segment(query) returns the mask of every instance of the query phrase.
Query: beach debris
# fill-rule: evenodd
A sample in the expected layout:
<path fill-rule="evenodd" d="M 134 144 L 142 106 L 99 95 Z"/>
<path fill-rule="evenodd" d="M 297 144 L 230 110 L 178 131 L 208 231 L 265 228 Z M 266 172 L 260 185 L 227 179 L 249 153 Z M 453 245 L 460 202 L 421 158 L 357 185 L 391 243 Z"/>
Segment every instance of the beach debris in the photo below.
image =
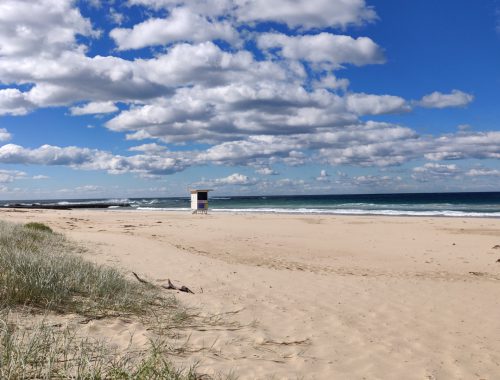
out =
<path fill-rule="evenodd" d="M 194 294 L 195 293 L 188 288 L 189 287 L 184 286 L 178 287 L 173 284 L 170 280 L 171 279 L 167 279 L 167 285 L 162 285 L 163 288 L 171 290 L 177 290 L 183 292 Z"/>
<path fill-rule="evenodd" d="M 500 249 L 500 245 L 496 245 L 491 248 L 493 249 Z"/>
<path fill-rule="evenodd" d="M 134 272 L 132 272 L 132 273 L 137 280 L 142 283 L 150 285 L 154 285 L 149 282 L 141 278 Z"/>
<path fill-rule="evenodd" d="M 187 287 L 183 285 L 179 287 L 175 286 L 171 281 L 170 279 L 167 279 L 167 283 L 166 285 L 162 285 L 161 287 L 168 290 L 176 290 L 187 293 L 195 294 L 194 292 Z M 156 287 L 156 285 L 155 285 L 150 282 L 143 279 L 136 274 L 138 273 L 133 272 L 132 273 L 137 280 L 142 283 L 149 286 Z"/>
<path fill-rule="evenodd" d="M 497 259 L 496 262 L 499 263 L 500 263 L 500 259 Z"/>
<path fill-rule="evenodd" d="M 267 339 L 262 342 L 261 345 L 279 345 L 283 346 L 298 345 L 307 345 L 311 343 L 310 338 L 305 338 L 307 339 L 299 340 L 281 341 L 267 340 Z"/>
<path fill-rule="evenodd" d="M 470 271 L 469 274 L 477 276 L 484 276 L 485 274 L 484 272 L 480 272 Z"/>

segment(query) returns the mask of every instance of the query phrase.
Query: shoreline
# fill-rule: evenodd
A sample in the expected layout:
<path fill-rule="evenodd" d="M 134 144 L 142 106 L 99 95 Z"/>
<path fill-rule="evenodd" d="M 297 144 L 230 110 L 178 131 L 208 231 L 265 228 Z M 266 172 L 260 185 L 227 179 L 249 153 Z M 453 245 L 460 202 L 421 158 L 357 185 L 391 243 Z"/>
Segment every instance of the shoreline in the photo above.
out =
<path fill-rule="evenodd" d="M 108 210 L 23 210 L 11 212 L 0 209 L 0 218 L 20 223 L 42 222 L 86 247 L 85 257 L 99 264 L 111 265 L 131 275 L 132 270 L 152 282 L 170 280 L 188 286 L 196 294 L 177 294 L 181 302 L 205 315 L 220 315 L 234 323 L 232 329 L 187 330 L 189 355 L 174 359 L 183 367 L 199 361 L 200 370 L 212 374 L 234 372 L 240 379 L 297 377 L 308 379 L 345 378 L 353 379 L 494 378 L 500 371 L 500 298 L 500 248 L 500 220 L 489 218 L 396 217 L 345 215 L 238 214 L 212 213 L 201 217 L 184 212 L 163 212 Z M 93 322 L 89 329 L 112 339 L 114 334 L 124 337 L 131 333 L 131 326 L 119 320 L 105 320 Z M 147 335 L 138 325 L 135 330 Z"/>
<path fill-rule="evenodd" d="M 403 211 L 395 214 L 375 212 L 337 212 L 323 211 L 323 210 L 316 212 L 309 211 L 305 212 L 293 211 L 284 211 L 287 209 L 282 209 L 283 211 L 261 211 L 257 209 L 253 211 L 250 209 L 237 210 L 233 209 L 209 209 L 208 213 L 223 214 L 248 215 L 286 215 L 309 216 L 348 216 L 359 217 L 368 216 L 392 217 L 441 218 L 452 218 L 495 219 L 500 219 L 500 214 L 492 216 L 488 216 L 488 213 L 465 213 L 462 215 L 428 214 L 410 214 Z M 160 212 L 184 214 L 191 214 L 191 209 L 156 208 L 138 207 L 140 208 L 121 209 L 109 208 L 101 211 L 149 212 Z M 448 212 L 452 213 L 455 211 L 450 211 Z M 390 211 L 394 210 L 386 210 Z"/>

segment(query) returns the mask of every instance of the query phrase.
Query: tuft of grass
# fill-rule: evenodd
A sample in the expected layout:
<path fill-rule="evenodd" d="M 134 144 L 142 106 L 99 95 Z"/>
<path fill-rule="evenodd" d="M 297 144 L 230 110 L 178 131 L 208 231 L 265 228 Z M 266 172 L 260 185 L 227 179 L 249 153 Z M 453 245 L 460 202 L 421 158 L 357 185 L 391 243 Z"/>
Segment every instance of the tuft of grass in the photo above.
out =
<path fill-rule="evenodd" d="M 26 224 L 23 227 L 33 229 L 38 231 L 42 231 L 46 232 L 51 233 L 53 232 L 51 228 L 48 226 L 42 223 L 35 222 L 31 222 Z"/>
<path fill-rule="evenodd" d="M 120 353 L 103 342 L 87 338 L 80 339 L 70 328 L 59 328 L 49 325 L 44 321 L 27 329 L 18 328 L 11 324 L 6 317 L 0 320 L 0 379 L 104 379 L 117 380 L 147 379 L 184 380 L 197 380 L 202 378 L 195 373 L 194 368 L 183 370 L 176 369 L 167 358 L 166 346 L 160 341 L 152 341 L 147 349 L 140 351 L 135 351 L 128 349 Z"/>
<path fill-rule="evenodd" d="M 21 305 L 33 306 L 61 312 L 74 312 L 87 315 L 99 315 L 115 312 L 131 312 L 139 315 L 153 305 L 174 303 L 173 299 L 160 298 L 158 291 L 128 280 L 123 274 L 116 269 L 95 264 L 85 260 L 76 253 L 77 247 L 68 242 L 62 235 L 10 223 L 0 222 L 0 298 L 6 306 Z"/>
<path fill-rule="evenodd" d="M 61 235 L 42 228 L 35 228 L 0 221 L 0 379 L 53 379 L 58 378 L 127 380 L 140 379 L 192 380 L 208 379 L 197 374 L 194 369 L 180 370 L 174 367 L 167 358 L 172 352 L 172 346 L 167 343 L 176 330 L 186 327 L 193 316 L 177 304 L 175 298 L 163 296 L 160 289 L 127 279 L 122 273 L 113 268 L 98 265 L 85 260 L 77 253 L 82 250 Z M 126 314 L 138 317 L 159 333 L 145 349 L 135 350 L 130 347 L 120 352 L 105 342 L 78 335 L 74 327 L 63 327 L 57 324 L 51 325 L 45 322 L 16 325 L 9 314 L 12 309 L 24 316 L 33 311 L 49 315 L 54 312 L 63 313 L 77 313 L 85 317 L 84 324 L 92 319 Z"/>

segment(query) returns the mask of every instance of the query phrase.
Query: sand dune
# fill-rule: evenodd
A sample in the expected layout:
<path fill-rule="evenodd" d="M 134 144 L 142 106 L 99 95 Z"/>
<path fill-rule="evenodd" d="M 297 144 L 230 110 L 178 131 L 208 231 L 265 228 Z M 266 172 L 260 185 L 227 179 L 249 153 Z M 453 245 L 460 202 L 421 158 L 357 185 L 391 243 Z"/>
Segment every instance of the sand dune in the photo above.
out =
<path fill-rule="evenodd" d="M 173 359 L 181 365 L 199 362 L 199 370 L 212 374 L 233 372 L 242 379 L 280 378 L 331 379 L 496 379 L 500 377 L 500 264 L 500 249 L 494 247 L 500 244 L 500 219 L 419 218 L 331 216 L 218 214 L 196 215 L 168 212 L 31 210 L 25 213 L 0 210 L 0 218 L 14 222 L 41 221 L 88 247 L 87 255 L 96 261 L 119 267 L 128 272 L 134 271 L 153 282 L 162 283 L 169 277 L 174 283 L 188 285 L 196 294 L 178 293 L 179 300 L 207 315 L 218 315 L 229 323 L 182 331 L 187 354 Z M 119 345 L 126 344 L 132 331 L 139 342 L 146 341 L 147 332 L 137 322 L 117 319 L 96 321 L 85 327 L 89 332 L 107 335 Z"/>

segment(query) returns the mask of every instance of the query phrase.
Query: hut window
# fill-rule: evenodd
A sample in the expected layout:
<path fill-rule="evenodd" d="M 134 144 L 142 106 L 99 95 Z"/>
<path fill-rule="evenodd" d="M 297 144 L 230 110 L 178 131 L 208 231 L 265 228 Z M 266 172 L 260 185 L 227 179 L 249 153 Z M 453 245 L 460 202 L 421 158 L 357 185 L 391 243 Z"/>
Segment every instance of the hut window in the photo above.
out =
<path fill-rule="evenodd" d="M 208 192 L 198 192 L 197 197 L 198 200 L 208 200 Z"/>

